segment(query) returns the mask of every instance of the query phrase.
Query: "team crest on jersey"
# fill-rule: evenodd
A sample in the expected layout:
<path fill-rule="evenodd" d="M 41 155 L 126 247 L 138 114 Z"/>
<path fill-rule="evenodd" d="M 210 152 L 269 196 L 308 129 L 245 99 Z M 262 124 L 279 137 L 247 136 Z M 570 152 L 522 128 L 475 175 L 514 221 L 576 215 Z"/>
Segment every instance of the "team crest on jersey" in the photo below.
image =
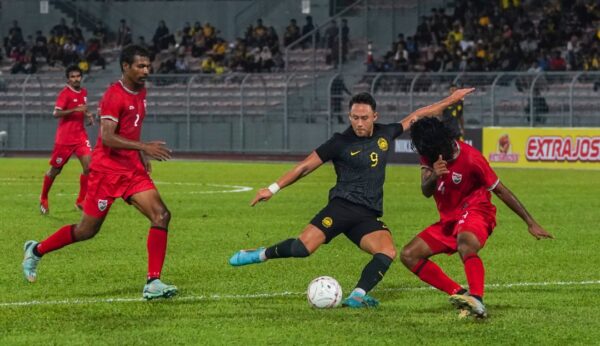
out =
<path fill-rule="evenodd" d="M 61 164 L 63 162 L 63 158 L 62 157 L 58 157 L 56 160 L 57 165 L 58 164 Z"/>
<path fill-rule="evenodd" d="M 453 183 L 458 184 L 462 181 L 462 174 L 456 172 L 452 172 L 452 179 Z"/>
<path fill-rule="evenodd" d="M 74 103 L 78 102 L 78 100 L 76 97 L 74 100 L 73 98 L 73 102 L 76 102 Z"/>
<path fill-rule="evenodd" d="M 104 211 L 107 207 L 108 203 L 107 202 L 109 201 L 105 200 L 98 200 L 98 208 L 100 211 Z"/>
<path fill-rule="evenodd" d="M 132 105 L 130 105 L 129 108 L 129 110 L 133 110 L 136 108 Z"/>
<path fill-rule="evenodd" d="M 329 228 L 333 225 L 333 221 L 331 217 L 325 217 L 322 221 L 322 225 L 327 228 Z"/>
<path fill-rule="evenodd" d="M 388 143 L 386 139 L 384 138 L 379 138 L 377 142 L 379 148 L 383 151 L 387 151 L 388 149 Z"/>

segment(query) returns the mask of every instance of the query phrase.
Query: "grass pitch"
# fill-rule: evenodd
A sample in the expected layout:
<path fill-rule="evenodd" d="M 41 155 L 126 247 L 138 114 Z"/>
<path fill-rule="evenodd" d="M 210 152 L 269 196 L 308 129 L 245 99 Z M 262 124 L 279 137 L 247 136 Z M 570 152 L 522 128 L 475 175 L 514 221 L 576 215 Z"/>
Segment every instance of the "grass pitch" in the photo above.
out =
<path fill-rule="evenodd" d="M 162 279 L 179 287 L 180 295 L 172 300 L 145 302 L 140 299 L 146 271 L 146 237 L 149 224 L 134 208 L 116 201 L 99 235 L 91 241 L 76 244 L 42 258 L 36 284 L 25 283 L 21 273 L 22 247 L 26 239 L 43 239 L 64 224 L 77 222 L 81 215 L 73 208 L 80 169 L 76 160 L 68 164 L 53 186 L 50 198 L 50 216 L 39 216 L 37 203 L 44 171 L 48 168 L 46 159 L 0 159 L 0 340 L 0 344 L 394 344 L 592 344 L 600 341 L 600 289 L 598 219 L 599 171 L 497 170 L 502 181 L 517 195 L 535 217 L 557 239 L 537 241 L 529 235 L 523 222 L 494 197 L 498 210 L 498 226 L 481 254 L 486 268 L 486 303 L 491 317 L 485 321 L 460 321 L 443 293 L 428 288 L 396 261 L 373 294 L 383 303 L 376 309 L 359 311 L 346 309 L 316 310 L 309 307 L 304 294 L 307 284 L 318 275 L 329 275 L 338 279 L 347 294 L 353 287 L 369 258 L 342 235 L 307 259 L 274 260 L 264 264 L 238 268 L 229 267 L 226 260 L 238 249 L 271 244 L 297 234 L 326 203 L 328 191 L 336 179 L 329 164 L 275 196 L 272 200 L 250 209 L 249 203 L 257 188 L 270 184 L 293 164 L 172 161 L 154 164 L 153 178 L 172 214 L 168 252 Z M 398 248 L 438 218 L 433 201 L 420 195 L 418 167 L 388 166 L 383 219 L 392 230 Z M 462 283 L 466 282 L 459 256 L 435 256 L 435 260 L 450 275 Z"/>

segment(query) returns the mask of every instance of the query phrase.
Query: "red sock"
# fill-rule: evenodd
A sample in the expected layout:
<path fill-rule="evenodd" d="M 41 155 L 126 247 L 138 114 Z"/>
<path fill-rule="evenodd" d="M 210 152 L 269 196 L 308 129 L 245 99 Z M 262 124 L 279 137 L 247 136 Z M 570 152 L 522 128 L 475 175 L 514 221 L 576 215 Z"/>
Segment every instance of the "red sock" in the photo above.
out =
<path fill-rule="evenodd" d="M 48 199 L 48 194 L 51 187 L 53 183 L 54 179 L 45 174 L 44 177 L 43 186 L 41 195 L 41 199 Z"/>
<path fill-rule="evenodd" d="M 167 229 L 154 226 L 150 228 L 147 241 L 148 261 L 148 279 L 160 278 L 161 273 L 166 253 L 168 232 Z"/>
<path fill-rule="evenodd" d="M 450 295 L 455 294 L 463 288 L 460 285 L 447 276 L 437 264 L 426 259 L 422 259 L 410 270 L 414 273 L 423 281 L 440 290 L 445 292 Z"/>
<path fill-rule="evenodd" d="M 53 234 L 38 244 L 36 250 L 41 255 L 57 250 L 74 242 L 74 238 L 73 233 L 75 225 L 66 225 L 61 228 Z"/>
<path fill-rule="evenodd" d="M 483 264 L 481 260 L 477 254 L 469 254 L 463 258 L 463 262 L 468 284 L 469 284 L 469 293 L 479 297 L 483 297 L 484 291 L 484 282 L 485 270 Z"/>
<path fill-rule="evenodd" d="M 76 203 L 80 204 L 84 201 L 87 191 L 88 175 L 86 174 L 81 174 L 80 177 L 80 188 L 78 197 Z"/>

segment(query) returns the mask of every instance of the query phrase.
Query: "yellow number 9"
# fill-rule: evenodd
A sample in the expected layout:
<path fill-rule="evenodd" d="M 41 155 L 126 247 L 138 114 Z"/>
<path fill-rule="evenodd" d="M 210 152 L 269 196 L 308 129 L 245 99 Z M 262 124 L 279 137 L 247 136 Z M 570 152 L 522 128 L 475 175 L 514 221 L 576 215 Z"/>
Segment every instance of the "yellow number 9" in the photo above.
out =
<path fill-rule="evenodd" d="M 376 152 L 372 152 L 370 155 L 370 159 L 372 162 L 371 167 L 373 167 L 377 166 L 378 162 L 378 154 Z"/>

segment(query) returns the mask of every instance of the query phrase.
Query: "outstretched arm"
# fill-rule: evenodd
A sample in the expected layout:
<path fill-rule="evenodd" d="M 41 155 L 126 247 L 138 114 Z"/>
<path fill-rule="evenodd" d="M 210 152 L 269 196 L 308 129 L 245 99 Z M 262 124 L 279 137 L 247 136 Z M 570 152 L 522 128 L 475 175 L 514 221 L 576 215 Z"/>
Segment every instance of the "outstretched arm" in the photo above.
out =
<path fill-rule="evenodd" d="M 290 185 L 307 175 L 323 164 L 323 162 L 314 150 L 313 152 L 291 170 L 287 172 L 277 180 L 278 181 L 267 188 L 263 188 L 259 190 L 254 198 L 251 202 L 251 206 L 255 205 L 259 202 L 269 200 L 278 190 Z"/>
<path fill-rule="evenodd" d="M 420 108 L 413 112 L 399 122 L 402 124 L 404 131 L 406 131 L 410 128 L 411 124 L 417 120 L 421 117 L 425 117 L 434 116 L 442 112 L 446 108 L 451 105 L 461 100 L 467 95 L 475 90 L 475 88 L 467 88 L 463 89 L 459 89 L 454 92 L 446 98 L 431 105 Z"/>
<path fill-rule="evenodd" d="M 526 209 L 512 192 L 500 182 L 499 182 L 493 191 L 501 200 L 527 224 L 529 233 L 537 239 L 548 238 L 554 238 L 551 234 L 544 230 L 533 218 Z"/>

